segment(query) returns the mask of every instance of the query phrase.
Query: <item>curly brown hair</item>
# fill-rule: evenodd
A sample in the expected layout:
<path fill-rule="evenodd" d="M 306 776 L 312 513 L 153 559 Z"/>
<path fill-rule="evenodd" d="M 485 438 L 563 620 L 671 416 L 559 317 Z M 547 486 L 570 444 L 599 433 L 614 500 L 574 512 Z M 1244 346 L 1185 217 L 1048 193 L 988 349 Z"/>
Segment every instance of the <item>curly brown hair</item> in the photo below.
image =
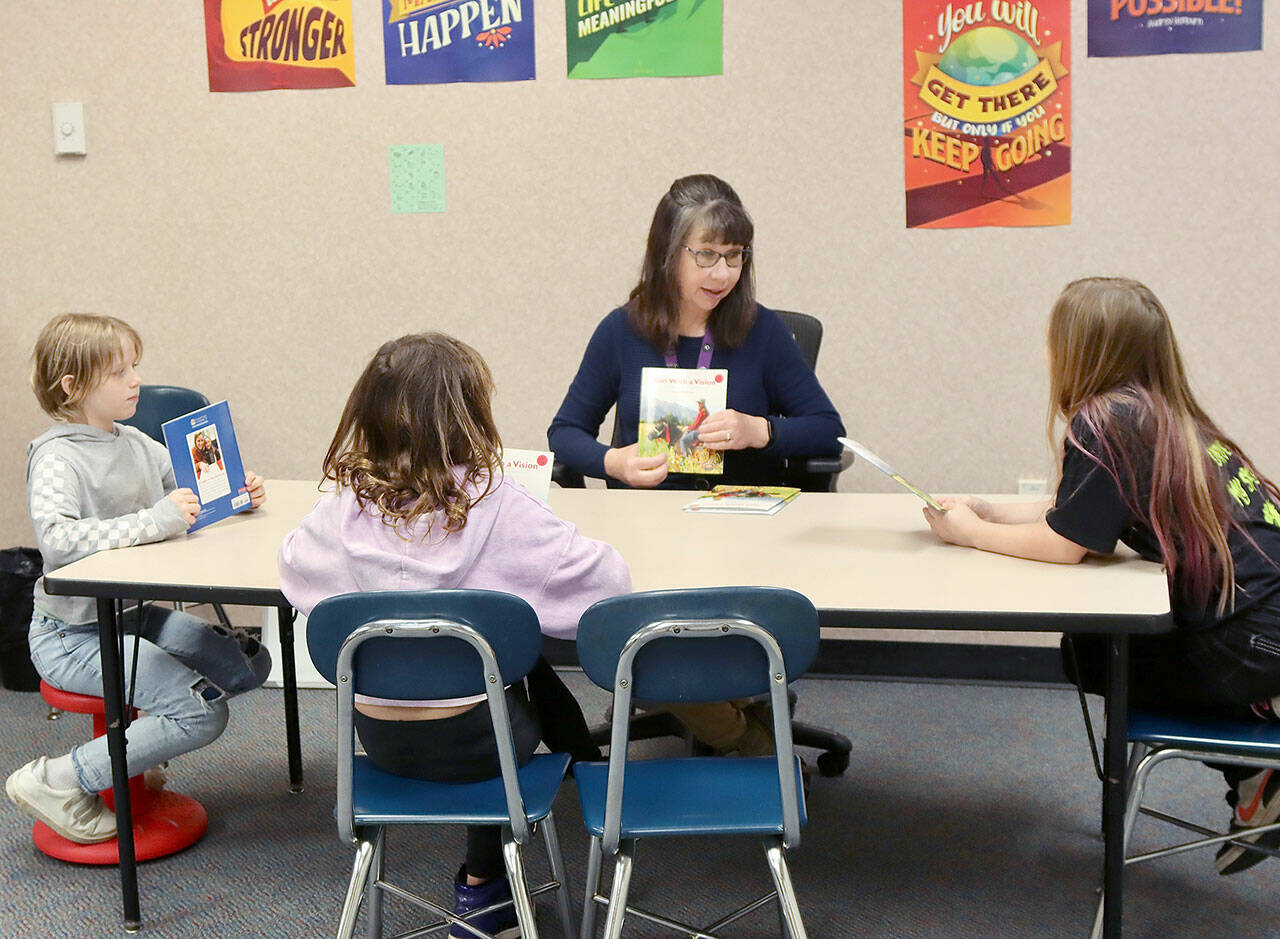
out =
<path fill-rule="evenodd" d="M 445 334 L 429 332 L 404 336 L 382 344 L 362 373 L 351 392 L 323 463 L 324 477 L 352 490 L 363 509 L 375 508 L 387 525 L 404 530 L 424 515 L 438 511 L 443 514 L 445 533 L 464 529 L 470 508 L 490 493 L 501 474 L 501 443 L 491 410 L 492 376 L 484 360 L 473 348 Z"/>

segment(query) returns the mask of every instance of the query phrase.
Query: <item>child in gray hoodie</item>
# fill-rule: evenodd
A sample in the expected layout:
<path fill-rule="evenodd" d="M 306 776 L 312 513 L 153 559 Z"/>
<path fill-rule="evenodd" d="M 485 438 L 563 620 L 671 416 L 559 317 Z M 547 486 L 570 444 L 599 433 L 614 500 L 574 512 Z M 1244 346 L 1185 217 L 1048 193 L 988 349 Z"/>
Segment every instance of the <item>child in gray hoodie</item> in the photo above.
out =
<path fill-rule="evenodd" d="M 141 384 L 136 368 L 143 346 L 135 329 L 114 317 L 67 313 L 50 321 L 40 333 L 34 350 L 31 382 L 38 401 L 57 425 L 29 444 L 27 470 L 28 507 L 46 573 L 102 550 L 159 541 L 184 533 L 200 509 L 198 498 L 188 489 L 178 489 L 165 448 L 135 428 L 115 423 L 134 416 Z M 130 724 L 126 732 L 128 771 L 133 776 L 217 739 L 227 722 L 227 698 L 260 686 L 270 670 L 269 652 L 250 636 L 209 624 L 184 612 L 146 604 L 125 619 L 129 626 L 124 652 L 126 679 L 134 681 L 134 705 L 147 713 Z M 116 836 L 116 818 L 98 793 L 113 784 L 105 735 L 52 759 L 41 756 L 10 774 L 5 792 L 17 806 L 72 842 L 90 844 Z M 33 664 L 47 682 L 64 690 L 92 696 L 103 692 L 95 600 L 48 595 L 38 581 L 29 640 Z M 255 508 L 266 498 L 262 481 L 256 474 L 246 472 L 246 487 Z"/>

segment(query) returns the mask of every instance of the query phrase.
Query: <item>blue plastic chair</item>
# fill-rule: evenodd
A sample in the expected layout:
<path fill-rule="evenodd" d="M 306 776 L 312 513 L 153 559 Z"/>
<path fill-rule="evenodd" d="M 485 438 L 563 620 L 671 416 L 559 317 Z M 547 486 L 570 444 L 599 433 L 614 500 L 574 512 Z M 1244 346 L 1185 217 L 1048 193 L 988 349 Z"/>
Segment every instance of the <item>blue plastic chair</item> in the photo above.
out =
<path fill-rule="evenodd" d="M 524 600 L 505 593 L 477 590 L 355 592 L 323 600 L 308 617 L 307 640 L 313 664 L 337 689 L 337 823 L 340 839 L 357 847 L 357 855 L 341 913 L 338 937 L 351 937 L 362 898 L 365 902 L 369 936 L 381 936 L 382 892 L 391 893 L 441 917 L 421 932 L 460 922 L 450 909 L 384 881 L 385 826 L 390 825 L 501 825 L 503 853 L 518 921 L 525 939 L 537 939 L 532 897 L 554 890 L 565 935 L 572 929 L 564 870 L 551 808 L 570 761 L 567 754 L 538 754 L 518 768 L 503 688 L 524 678 L 538 658 L 542 639 L 536 614 Z M 444 699 L 486 693 L 502 768 L 500 777 L 476 783 L 445 784 L 397 776 L 377 769 L 367 757 L 354 755 L 354 693 L 404 700 Z M 527 887 L 521 849 L 538 829 L 543 833 L 553 880 L 532 890 Z M 487 935 L 466 924 L 478 937 Z"/>
<path fill-rule="evenodd" d="M 120 423 L 135 427 L 163 445 L 164 441 L 161 427 L 163 423 L 209 405 L 209 399 L 198 391 L 178 386 L 145 384 L 140 387 L 138 404 L 133 417 Z"/>
<path fill-rule="evenodd" d="M 1131 745 L 1128 779 L 1128 796 L 1124 820 L 1124 841 L 1127 846 L 1139 815 L 1145 815 L 1197 834 L 1198 839 L 1126 858 L 1126 866 L 1235 840 L 1231 832 L 1217 832 L 1145 805 L 1142 800 L 1149 775 L 1155 767 L 1168 760 L 1177 759 L 1280 770 L 1280 723 L 1200 717 L 1181 712 L 1136 707 L 1129 715 L 1128 739 Z M 1093 934 L 1095 938 L 1101 935 L 1103 906 L 1100 899 Z M 1254 844 L 1251 849 L 1273 857 L 1280 857 L 1280 851 Z M 1280 822 L 1249 829 L 1250 835 L 1280 828 Z"/>
<path fill-rule="evenodd" d="M 806 936 L 784 852 L 798 844 L 805 817 L 799 763 L 793 749 L 786 685 L 802 675 L 816 656 L 819 638 L 818 615 L 809 600 L 794 591 L 761 587 L 730 587 L 638 593 L 604 600 L 587 609 L 580 621 L 577 642 L 579 661 L 592 682 L 615 693 L 608 763 L 577 763 L 574 768 L 585 823 L 591 838 L 581 939 L 595 936 L 595 904 L 607 906 L 605 936 L 619 937 L 627 913 L 690 935 L 708 937 L 777 897 L 786 934 L 794 939 Z M 627 905 L 635 842 L 641 838 L 691 835 L 754 835 L 762 838 L 775 891 L 745 905 L 701 930 Z M 627 756 L 632 698 L 684 702 L 725 700 L 769 693 L 777 755 L 751 758 L 689 757 L 633 761 Z M 598 894 L 604 854 L 616 861 L 610 897 Z"/>

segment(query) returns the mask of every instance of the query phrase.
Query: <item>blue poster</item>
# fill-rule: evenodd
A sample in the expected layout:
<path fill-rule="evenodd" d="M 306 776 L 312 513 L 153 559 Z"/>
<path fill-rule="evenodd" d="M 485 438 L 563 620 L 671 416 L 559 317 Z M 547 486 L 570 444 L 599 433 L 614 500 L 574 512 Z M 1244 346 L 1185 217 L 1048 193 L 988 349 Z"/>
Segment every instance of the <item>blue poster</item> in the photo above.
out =
<path fill-rule="evenodd" d="M 535 78 L 533 0 L 382 0 L 385 18 L 384 41 L 387 84 L 418 84 L 531 80 Z"/>
<path fill-rule="evenodd" d="M 1207 53 L 1261 50 L 1262 46 L 1262 0 L 1088 0 L 1088 56 L 1128 56 L 1179 53 Z"/>

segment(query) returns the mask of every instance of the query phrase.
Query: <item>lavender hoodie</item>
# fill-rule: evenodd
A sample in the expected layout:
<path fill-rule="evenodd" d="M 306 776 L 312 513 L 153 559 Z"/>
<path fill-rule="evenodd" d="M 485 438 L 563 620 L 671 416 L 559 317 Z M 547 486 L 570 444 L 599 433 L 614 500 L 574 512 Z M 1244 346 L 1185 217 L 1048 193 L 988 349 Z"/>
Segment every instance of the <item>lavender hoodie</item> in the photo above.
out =
<path fill-rule="evenodd" d="M 321 599 L 346 592 L 402 589 L 473 588 L 499 590 L 525 598 L 538 615 L 543 633 L 557 638 L 574 639 L 580 614 L 595 601 L 631 591 L 629 570 L 619 554 L 608 544 L 585 537 L 517 484 L 504 478 L 487 496 L 471 507 L 463 530 L 445 535 L 442 518 L 437 512 L 430 535 L 423 539 L 415 530 L 392 529 L 376 512 L 362 510 L 350 488 L 324 492 L 298 528 L 285 537 L 278 554 L 281 589 L 291 605 L 307 615 Z"/>

